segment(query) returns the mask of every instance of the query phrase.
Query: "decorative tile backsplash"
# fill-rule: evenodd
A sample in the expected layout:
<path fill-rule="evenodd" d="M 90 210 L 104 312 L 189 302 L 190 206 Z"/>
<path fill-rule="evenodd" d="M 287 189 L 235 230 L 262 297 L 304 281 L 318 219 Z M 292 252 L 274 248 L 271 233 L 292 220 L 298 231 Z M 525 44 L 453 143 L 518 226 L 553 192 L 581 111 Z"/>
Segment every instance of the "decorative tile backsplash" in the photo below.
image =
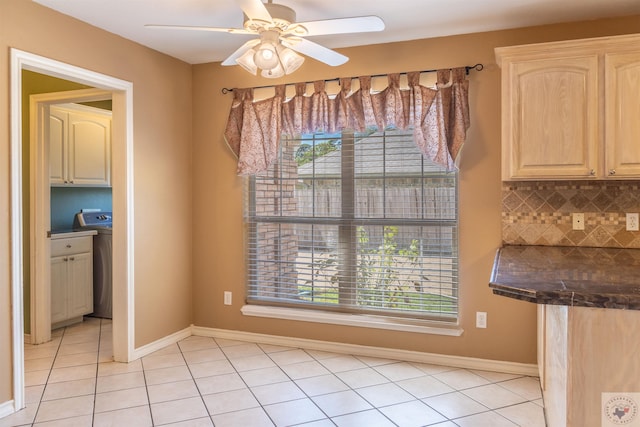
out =
<path fill-rule="evenodd" d="M 640 181 L 530 181 L 528 182 L 502 182 L 502 239 L 504 244 L 609 247 L 640 248 L 640 231 L 626 231 L 626 212 L 640 212 Z M 585 213 L 585 230 L 572 230 L 572 215 L 575 212 Z"/>

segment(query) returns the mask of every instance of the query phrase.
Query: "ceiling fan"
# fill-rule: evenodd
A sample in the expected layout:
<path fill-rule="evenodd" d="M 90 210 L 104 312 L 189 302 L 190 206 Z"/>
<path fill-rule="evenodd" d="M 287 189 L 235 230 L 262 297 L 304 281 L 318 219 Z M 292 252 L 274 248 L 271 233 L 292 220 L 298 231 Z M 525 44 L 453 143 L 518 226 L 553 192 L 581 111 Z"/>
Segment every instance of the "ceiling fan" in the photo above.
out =
<path fill-rule="evenodd" d="M 374 16 L 364 16 L 303 22 L 297 23 L 295 11 L 289 7 L 271 2 L 264 3 L 260 0 L 235 0 L 244 13 L 244 21 L 243 28 L 225 28 L 198 26 L 149 24 L 145 27 L 167 29 L 224 32 L 234 34 L 249 34 L 259 36 L 246 42 L 221 63 L 225 66 L 239 65 L 255 76 L 260 68 L 262 77 L 275 78 L 294 72 L 304 62 L 304 58 L 300 53 L 332 66 L 341 65 L 348 61 L 348 57 L 314 42 L 307 40 L 306 36 L 382 31 L 385 26 L 381 18 Z"/>

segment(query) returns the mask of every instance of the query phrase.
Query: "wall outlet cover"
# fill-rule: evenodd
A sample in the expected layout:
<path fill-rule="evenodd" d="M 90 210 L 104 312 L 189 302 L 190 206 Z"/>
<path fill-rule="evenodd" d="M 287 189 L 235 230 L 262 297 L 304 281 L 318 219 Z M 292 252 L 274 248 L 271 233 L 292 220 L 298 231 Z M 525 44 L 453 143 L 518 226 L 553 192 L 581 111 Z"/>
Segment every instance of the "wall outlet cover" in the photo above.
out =
<path fill-rule="evenodd" d="M 640 229 L 639 218 L 639 214 L 637 213 L 627 213 L 626 216 L 626 230 L 629 231 L 639 231 Z"/>
<path fill-rule="evenodd" d="M 585 228 L 585 218 L 584 213 L 574 213 L 572 214 L 573 226 L 573 230 L 584 230 Z"/>
<path fill-rule="evenodd" d="M 232 292 L 228 291 L 225 291 L 224 294 L 224 305 L 232 305 Z"/>

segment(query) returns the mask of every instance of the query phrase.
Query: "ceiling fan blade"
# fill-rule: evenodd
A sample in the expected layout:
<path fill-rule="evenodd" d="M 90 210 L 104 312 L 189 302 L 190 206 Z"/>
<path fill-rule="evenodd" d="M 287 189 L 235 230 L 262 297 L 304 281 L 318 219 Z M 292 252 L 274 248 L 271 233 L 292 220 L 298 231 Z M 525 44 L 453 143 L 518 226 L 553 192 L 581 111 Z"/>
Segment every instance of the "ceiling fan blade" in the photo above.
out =
<path fill-rule="evenodd" d="M 307 36 L 366 32 L 382 31 L 386 28 L 383 20 L 377 16 L 362 16 L 360 17 L 343 18 L 303 22 L 294 24 L 293 27 L 300 25 L 307 29 Z"/>
<path fill-rule="evenodd" d="M 247 51 L 260 43 L 260 39 L 254 39 L 248 41 L 245 43 L 233 53 L 223 61 L 221 65 L 226 66 L 239 65 L 236 63 L 236 59 L 243 55 Z"/>
<path fill-rule="evenodd" d="M 266 22 L 271 22 L 272 18 L 264 4 L 261 0 L 236 0 L 237 3 L 247 17 L 252 20 L 258 20 Z"/>
<path fill-rule="evenodd" d="M 145 27 L 157 29 L 178 30 L 204 31 L 215 32 L 223 32 L 235 34 L 255 34 L 255 32 L 244 29 L 238 28 L 224 28 L 201 26 L 194 26 L 172 25 L 146 24 Z"/>
<path fill-rule="evenodd" d="M 305 55 L 332 66 L 338 66 L 347 62 L 349 58 L 341 54 L 316 43 L 303 38 L 291 37 L 281 39 L 283 45 Z"/>

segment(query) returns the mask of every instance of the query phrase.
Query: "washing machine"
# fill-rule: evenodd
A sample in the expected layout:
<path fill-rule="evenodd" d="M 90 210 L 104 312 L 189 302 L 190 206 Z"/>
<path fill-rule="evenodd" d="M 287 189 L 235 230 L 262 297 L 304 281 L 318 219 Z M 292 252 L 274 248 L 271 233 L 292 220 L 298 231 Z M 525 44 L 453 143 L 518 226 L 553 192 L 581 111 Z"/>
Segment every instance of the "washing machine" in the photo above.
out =
<path fill-rule="evenodd" d="M 112 284 L 112 212 L 106 212 L 90 210 L 83 210 L 77 214 L 74 223 L 74 229 L 93 229 L 97 231 L 97 235 L 93 236 L 93 286 L 94 312 L 89 316 L 112 319 L 112 301 L 113 297 Z"/>

